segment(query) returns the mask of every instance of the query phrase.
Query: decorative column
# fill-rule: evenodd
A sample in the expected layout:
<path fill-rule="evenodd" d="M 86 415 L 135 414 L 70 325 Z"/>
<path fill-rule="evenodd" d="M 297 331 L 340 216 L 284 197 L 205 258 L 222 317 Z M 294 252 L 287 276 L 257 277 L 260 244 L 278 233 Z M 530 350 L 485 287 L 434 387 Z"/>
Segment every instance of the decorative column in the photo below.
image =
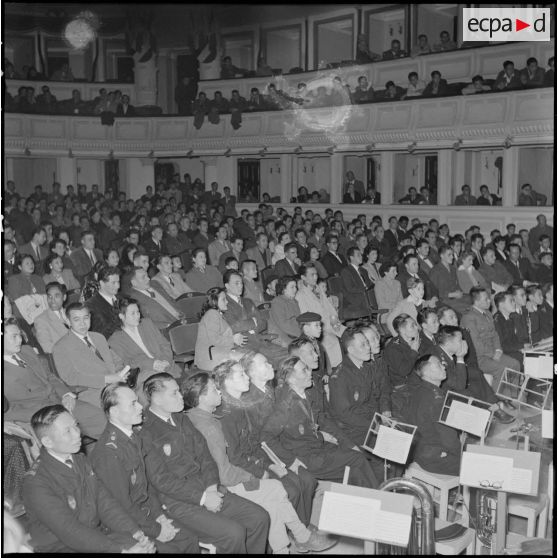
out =
<path fill-rule="evenodd" d="M 379 192 L 381 196 L 381 205 L 390 205 L 393 201 L 394 175 L 394 170 L 395 152 L 381 152 L 380 157 L 380 175 Z"/>
<path fill-rule="evenodd" d="M 502 176 L 502 183 L 503 187 L 502 196 L 502 207 L 515 207 L 518 202 L 519 158 L 519 149 L 516 145 L 508 149 L 504 149 L 503 153 Z"/>
<path fill-rule="evenodd" d="M 438 173 L 437 204 L 440 206 L 446 206 L 451 205 L 452 201 L 451 197 L 452 195 L 452 162 L 453 150 L 449 149 L 438 150 Z"/>
<path fill-rule="evenodd" d="M 343 185 L 344 155 L 340 153 L 332 153 L 330 162 L 331 166 L 330 179 L 330 204 L 341 204 L 343 197 Z"/>
<path fill-rule="evenodd" d="M 126 192 L 127 197 L 137 199 L 141 197 L 146 191 L 146 185 L 154 186 L 155 182 L 155 171 L 154 169 L 155 159 L 143 157 L 141 158 L 125 158 L 126 164 L 125 183 L 124 185 L 121 176 L 120 189 Z"/>
<path fill-rule="evenodd" d="M 237 178 L 238 174 L 237 162 L 237 158 L 233 156 L 226 157 L 224 156 L 218 156 L 216 160 L 217 176 L 216 180 L 219 185 L 219 190 L 222 194 L 224 186 L 228 186 L 231 190 L 231 195 L 238 195 L 238 182 Z M 210 190 L 210 183 L 206 182 L 206 188 Z"/>
<path fill-rule="evenodd" d="M 209 157 L 201 159 L 204 166 L 204 182 L 206 191 L 210 191 L 210 184 L 215 181 L 219 182 L 218 181 L 218 172 L 217 157 Z"/>
<path fill-rule="evenodd" d="M 62 192 L 65 193 L 65 189 L 68 184 L 72 184 L 76 190 L 77 186 L 77 176 L 76 159 L 68 157 L 57 157 L 57 181 L 61 183 Z"/>
<path fill-rule="evenodd" d="M 105 69 L 106 64 L 105 57 L 105 51 L 104 42 L 103 38 L 99 36 L 97 40 L 98 40 L 98 44 L 97 59 L 95 81 L 98 82 L 104 82 L 106 78 Z"/>
<path fill-rule="evenodd" d="M 293 173 L 293 169 L 296 165 L 297 159 L 295 155 L 287 154 L 281 154 L 280 157 L 281 189 L 281 203 L 289 203 L 293 187 L 297 187 L 298 181 L 297 173 Z M 293 185 L 293 181 L 296 174 L 296 183 Z"/>
<path fill-rule="evenodd" d="M 451 198 L 450 203 L 451 204 L 457 195 L 461 194 L 461 188 L 466 182 L 465 178 L 466 174 L 466 155 L 465 151 L 461 150 L 454 153 L 453 158 L 454 163 L 453 182 L 453 186 L 450 190 L 450 194 Z"/>

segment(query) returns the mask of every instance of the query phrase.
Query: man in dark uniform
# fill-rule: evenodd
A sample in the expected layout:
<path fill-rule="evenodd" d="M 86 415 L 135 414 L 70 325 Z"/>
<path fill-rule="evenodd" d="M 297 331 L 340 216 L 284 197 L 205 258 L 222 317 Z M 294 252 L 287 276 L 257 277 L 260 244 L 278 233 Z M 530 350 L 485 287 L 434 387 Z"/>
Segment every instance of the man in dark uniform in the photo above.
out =
<path fill-rule="evenodd" d="M 445 367 L 447 379 L 440 385 L 443 391 L 449 390 L 484 401 L 493 405 L 494 417 L 498 422 L 511 423 L 515 418 L 500 409 L 499 401 L 495 394 L 478 368 L 469 368 L 464 360 L 469 348 L 460 328 L 444 324 L 437 335 L 438 343 L 431 354 L 437 356 Z"/>
<path fill-rule="evenodd" d="M 52 405 L 41 409 L 32 416 L 31 425 L 42 445 L 41 454 L 24 479 L 23 500 L 28 518 L 32 544 L 36 552 L 119 553 L 125 551 L 132 553 L 153 553 L 155 548 L 136 522 L 97 478 L 85 456 L 78 453 L 81 445 L 81 434 L 74 417 L 61 405 Z"/>
<path fill-rule="evenodd" d="M 417 426 L 413 459 L 425 470 L 432 473 L 451 475 L 458 475 L 460 470 L 461 448 L 457 430 L 438 422 L 445 397 L 445 393 L 440 387 L 441 382 L 446 378 L 446 372 L 437 356 L 425 355 L 418 359 L 413 372 L 421 379 L 414 386 L 407 411 L 408 421 Z"/>
<path fill-rule="evenodd" d="M 315 371 L 313 368 L 313 376 L 319 375 L 324 385 L 327 393 L 327 385 L 329 380 L 329 376 L 331 372 L 331 365 L 328 357 L 323 345 L 319 340 L 322 335 L 322 326 L 321 315 L 315 312 L 305 312 L 296 317 L 296 321 L 299 323 L 302 333 L 301 337 L 308 340 L 312 345 L 318 356 L 318 367 Z"/>
<path fill-rule="evenodd" d="M 141 439 L 132 428 L 142 422 L 142 407 L 133 391 L 124 383 L 114 383 L 106 386 L 101 393 L 101 405 L 109 422 L 90 456 L 90 461 L 96 474 L 111 494 L 138 523 L 146 535 L 154 540 L 158 553 L 199 553 L 198 537 L 189 532 L 185 526 L 179 524 L 173 525 L 173 521 L 165 514 L 160 502 L 153 491 L 149 491 L 142 451 Z"/>
<path fill-rule="evenodd" d="M 171 517 L 185 525 L 204 542 L 215 545 L 218 553 L 228 554 L 264 553 L 270 521 L 267 512 L 261 507 L 229 492 L 226 488 L 219 484 L 219 473 L 218 468 L 210 453 L 205 439 L 183 412 L 184 402 L 178 385 L 172 376 L 166 373 L 158 373 L 147 379 L 143 387 L 145 398 L 149 406 L 140 435 L 143 442 L 148 480 Z"/>
<path fill-rule="evenodd" d="M 408 314 L 401 314 L 393 319 L 393 326 L 398 335 L 385 347 L 384 354 L 388 373 L 393 391 L 396 390 L 407 383 L 408 380 L 414 380 L 414 377 L 410 376 L 415 363 L 419 356 L 420 340 L 418 323 Z"/>
<path fill-rule="evenodd" d="M 345 355 L 342 362 L 334 371 L 330 380 L 330 406 L 333 416 L 338 422 L 345 433 L 356 445 L 361 446 L 364 442 L 373 417 L 376 412 L 381 413 L 390 411 L 389 393 L 381 393 L 378 384 L 374 369 L 371 363 L 372 355 L 372 348 L 364 334 L 359 329 L 349 328 L 343 334 L 341 341 L 345 349 Z M 374 350 L 379 353 L 379 338 Z"/>
<path fill-rule="evenodd" d="M 291 357 L 282 364 L 280 375 L 284 384 L 277 394 L 275 406 L 262 430 L 262 438 L 288 467 L 296 470 L 301 466 L 307 468 L 310 473 L 318 479 L 340 482 L 343 478 L 345 467 L 350 466 L 349 482 L 356 485 L 375 489 L 379 483 L 364 455 L 355 446 L 351 447 L 345 440 L 339 440 L 331 434 L 321 429 L 320 414 L 315 415 L 313 406 L 304 392 L 313 385 L 311 369 L 297 357 Z"/>

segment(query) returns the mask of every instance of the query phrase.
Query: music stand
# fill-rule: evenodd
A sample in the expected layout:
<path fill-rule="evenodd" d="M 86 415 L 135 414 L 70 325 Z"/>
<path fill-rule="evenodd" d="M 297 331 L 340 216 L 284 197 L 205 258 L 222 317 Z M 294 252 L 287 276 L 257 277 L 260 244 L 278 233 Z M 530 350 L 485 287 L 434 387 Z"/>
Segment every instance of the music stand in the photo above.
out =
<path fill-rule="evenodd" d="M 417 428 L 416 426 L 401 422 L 376 412 L 373 417 L 362 448 L 379 457 L 384 459 L 384 481 L 387 480 L 387 461 L 390 461 L 402 464 L 406 464 L 410 448 Z"/>

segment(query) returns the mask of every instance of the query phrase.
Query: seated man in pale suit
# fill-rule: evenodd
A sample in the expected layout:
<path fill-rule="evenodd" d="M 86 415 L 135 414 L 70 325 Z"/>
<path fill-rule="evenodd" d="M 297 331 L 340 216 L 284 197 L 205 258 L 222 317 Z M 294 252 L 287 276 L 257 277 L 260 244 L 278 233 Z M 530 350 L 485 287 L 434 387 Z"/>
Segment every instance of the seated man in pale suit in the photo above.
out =
<path fill-rule="evenodd" d="M 92 269 L 96 262 L 103 261 L 103 255 L 101 250 L 95 248 L 95 237 L 93 231 L 83 231 L 81 234 L 81 247 L 71 252 L 70 258 L 74 267 L 76 277 L 82 284 L 84 279 L 84 278 Z"/>
<path fill-rule="evenodd" d="M 256 247 L 247 248 L 246 253 L 249 259 L 254 260 L 259 271 L 269 266 L 271 266 L 272 258 L 271 252 L 268 247 L 269 245 L 269 240 L 266 233 L 259 233 L 256 237 Z"/>
<path fill-rule="evenodd" d="M 83 401 L 81 397 L 77 399 L 71 388 L 49 371 L 46 362 L 40 359 L 31 347 L 22 344 L 22 338 L 21 331 L 14 318 L 9 318 L 4 321 L 3 328 L 4 339 L 3 358 L 3 381 L 4 395 L 9 404 L 9 408 L 4 414 L 4 419 L 8 421 L 20 421 L 28 423 L 35 412 L 48 405 L 61 404 L 74 414 L 85 434 L 95 438 L 99 437 L 104 428 L 106 421 L 102 412 L 99 408 Z"/>
<path fill-rule="evenodd" d="M 143 268 L 135 267 L 131 272 L 126 275 L 123 281 L 123 288 L 125 293 L 138 301 L 143 316 L 150 318 L 159 330 L 164 330 L 172 323 L 183 318 L 183 314 L 166 299 L 163 295 L 151 288 L 148 274 Z"/>
<path fill-rule="evenodd" d="M 115 382 L 124 381 L 129 371 L 129 366 L 122 368 L 120 360 L 109 348 L 107 341 L 101 334 L 89 331 L 90 327 L 90 312 L 88 308 L 80 303 L 71 303 L 67 309 L 67 314 L 70 324 L 70 331 L 53 346 L 54 361 L 59 377 L 72 388 L 83 389 L 79 394 L 80 400 L 99 407 L 101 390 L 107 384 Z"/>
<path fill-rule="evenodd" d="M 240 270 L 243 278 L 244 288 L 244 296 L 250 299 L 257 306 L 265 302 L 262 284 L 258 277 L 258 272 L 255 260 L 243 260 Z"/>
<path fill-rule="evenodd" d="M 228 231 L 226 223 L 222 222 L 219 227 L 216 233 L 216 239 L 208 245 L 208 252 L 210 265 L 218 266 L 220 257 L 223 254 L 231 250 L 231 245 L 227 238 L 228 236 Z"/>
<path fill-rule="evenodd" d="M 184 281 L 178 273 L 172 271 L 172 262 L 171 257 L 167 254 L 163 254 L 156 257 L 155 261 L 158 272 L 151 278 L 150 285 L 163 296 L 175 300 L 183 294 L 194 291 Z"/>
<path fill-rule="evenodd" d="M 54 344 L 68 332 L 69 326 L 69 322 L 64 311 L 63 306 L 66 300 L 66 287 L 57 282 L 53 282 L 46 285 L 47 303 L 49 308 L 35 318 L 34 326 L 36 337 L 41 347 L 45 353 L 51 353 Z"/>
<path fill-rule="evenodd" d="M 362 253 L 356 246 L 352 246 L 347 252 L 349 264 L 341 270 L 340 275 L 342 282 L 342 286 L 344 313 L 345 319 L 350 319 L 369 316 L 369 303 L 367 294 L 374 286 L 370 280 L 366 271 L 362 266 Z"/>

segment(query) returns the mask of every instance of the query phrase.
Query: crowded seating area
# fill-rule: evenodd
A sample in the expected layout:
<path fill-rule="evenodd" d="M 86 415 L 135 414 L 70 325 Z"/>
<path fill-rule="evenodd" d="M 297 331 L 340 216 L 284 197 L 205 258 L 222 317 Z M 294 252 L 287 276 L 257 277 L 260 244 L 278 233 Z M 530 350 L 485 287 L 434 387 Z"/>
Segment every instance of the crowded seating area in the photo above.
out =
<path fill-rule="evenodd" d="M 157 11 L 62 5 L 15 4 L 8 8 L 3 73 L 5 176 L 3 187 L 3 548 L 6 553 L 31 552 L 221 554 L 554 554 L 554 410 L 555 266 L 554 176 L 555 6 L 549 10 L 550 39 L 502 42 L 464 40 L 462 5 L 289 6 L 288 21 L 280 11 L 287 6 L 161 5 Z"/>
<path fill-rule="evenodd" d="M 554 330 L 553 229 L 540 214 L 529 229 L 483 230 L 473 224 L 462 236 L 433 218 L 427 222 L 396 214 L 385 224 L 379 216 L 346 221 L 341 210 L 320 212 L 297 207 L 291 215 L 284 208 L 262 203 L 254 213 L 227 203 L 215 184 L 199 202 L 191 200 L 192 185 L 179 184 L 178 196 L 168 184 L 135 200 L 81 184 L 78 190 L 36 187 L 31 197 L 18 197 L 16 184 L 9 184 L 4 229 L 4 420 L 19 426 L 41 456 L 34 462 L 10 436 L 12 451 L 4 466 L 12 507 L 29 530 L 34 550 L 181 551 L 208 543 L 221 552 L 263 552 L 268 543 L 273 553 L 323 551 L 335 545 L 339 538 L 318 530 L 310 521 L 316 481 L 342 481 L 346 465 L 351 485 L 378 489 L 383 479 L 399 476 L 403 468 L 394 464 L 385 473 L 384 462 L 361 448 L 374 413 L 416 425 L 420 436 L 408 459 L 432 474 L 458 475 L 461 462 L 457 431 L 434 423 L 441 396 L 451 391 L 481 400 L 490 406 L 495 426 L 513 423 L 515 406 L 495 393 L 507 368 L 523 373 L 523 350 L 551 340 Z M 76 519 L 61 503 L 50 478 L 69 467 L 77 469 L 84 495 L 94 499 L 101 522 L 107 513 L 116 513 L 114 538 Z M 144 410 L 141 456 L 129 437 Z M 143 459 L 129 483 L 126 470 Z M 284 465 L 277 466 L 260 444 L 269 449 Z M 155 520 L 145 512 L 160 501 Z M 69 428 L 72 440 L 62 441 L 62 428 Z M 151 502 L 147 488 L 159 497 Z"/>

